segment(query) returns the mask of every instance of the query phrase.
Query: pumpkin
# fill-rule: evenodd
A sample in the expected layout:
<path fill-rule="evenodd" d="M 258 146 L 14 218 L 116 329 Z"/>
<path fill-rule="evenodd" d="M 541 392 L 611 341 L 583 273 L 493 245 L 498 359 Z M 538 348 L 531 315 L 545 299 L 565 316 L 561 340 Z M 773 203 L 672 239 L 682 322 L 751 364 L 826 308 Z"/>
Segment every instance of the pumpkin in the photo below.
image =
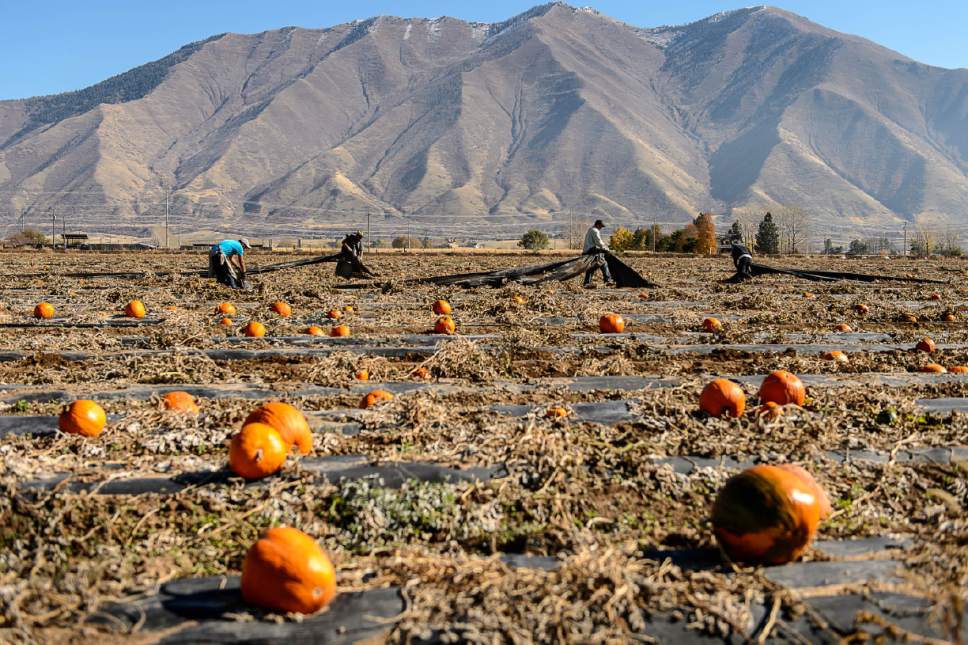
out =
<path fill-rule="evenodd" d="M 199 414 L 199 408 L 193 397 L 189 393 L 182 391 L 172 391 L 164 395 L 163 400 L 165 409 L 174 412 L 189 414 Z"/>
<path fill-rule="evenodd" d="M 942 321 L 945 322 L 954 322 L 957 320 L 956 315 L 952 312 L 946 312 L 942 317 Z"/>
<path fill-rule="evenodd" d="M 55 313 L 55 308 L 50 304 L 46 302 L 43 302 L 36 305 L 33 312 L 34 317 L 40 319 L 50 319 L 54 317 Z"/>
<path fill-rule="evenodd" d="M 723 326 L 720 320 L 714 317 L 706 317 L 702 322 L 702 326 L 703 330 L 709 333 L 717 333 L 722 331 Z"/>
<path fill-rule="evenodd" d="M 220 319 L 219 324 L 223 326 L 232 326 L 233 322 L 231 318 L 227 317 L 224 317 Z"/>
<path fill-rule="evenodd" d="M 801 407 L 805 400 L 805 388 L 799 377 L 785 370 L 776 370 L 766 377 L 761 385 L 758 394 L 761 403 L 773 402 L 779 405 L 793 404 Z"/>
<path fill-rule="evenodd" d="M 232 471 L 245 479 L 258 479 L 275 473 L 283 466 L 288 450 L 288 446 L 278 431 L 271 426 L 261 423 L 247 424 L 232 438 L 229 453 L 229 464 Z"/>
<path fill-rule="evenodd" d="M 784 414 L 784 408 L 776 403 L 769 401 L 759 407 L 756 413 L 758 417 L 772 419 L 776 419 Z"/>
<path fill-rule="evenodd" d="M 313 444 L 313 435 L 307 420 L 300 410 L 289 404 L 281 402 L 269 402 L 258 407 L 249 414 L 242 425 L 257 424 L 265 424 L 275 429 L 290 448 L 294 443 L 302 454 L 307 454 L 311 452 Z"/>
<path fill-rule="evenodd" d="M 313 336 L 325 336 L 326 332 L 320 327 L 315 325 L 310 325 L 305 331 L 306 334 Z"/>
<path fill-rule="evenodd" d="M 441 316 L 450 315 L 452 312 L 452 308 L 448 301 L 441 299 L 436 300 L 432 306 L 432 310 L 435 315 Z"/>
<path fill-rule="evenodd" d="M 712 416 L 719 417 L 726 415 L 733 417 L 740 417 L 745 410 L 746 400 L 745 394 L 740 386 L 735 382 L 722 378 L 718 378 L 705 386 L 701 393 L 699 404 L 701 410 Z"/>
<path fill-rule="evenodd" d="M 902 315 L 902 321 L 909 323 L 918 323 L 918 318 L 915 314 L 911 313 L 906 313 Z"/>
<path fill-rule="evenodd" d="M 860 303 L 855 306 L 855 311 L 861 315 L 865 315 L 869 313 L 869 308 L 866 304 Z"/>
<path fill-rule="evenodd" d="M 354 311 L 354 307 L 349 305 L 347 305 L 343 307 L 343 311 L 347 313 L 353 313 Z"/>
<path fill-rule="evenodd" d="M 600 317 L 599 324 L 600 333 L 622 333 L 625 328 L 625 322 L 621 315 L 610 313 Z"/>
<path fill-rule="evenodd" d="M 545 414 L 545 418 L 555 420 L 564 418 L 570 415 L 570 411 L 566 408 L 561 406 L 553 406 L 547 410 Z"/>
<path fill-rule="evenodd" d="M 97 403 L 91 400 L 76 400 L 63 409 L 59 417 L 58 424 L 59 429 L 65 433 L 76 434 L 88 437 L 97 437 L 102 433 L 106 425 L 106 414 L 103 408 Z"/>
<path fill-rule="evenodd" d="M 247 337 L 264 337 L 266 333 L 266 328 L 262 323 L 255 321 L 250 321 L 243 330 L 244 335 Z"/>
<path fill-rule="evenodd" d="M 327 318 L 333 320 L 339 320 L 342 316 L 342 312 L 337 309 L 331 309 L 326 314 Z"/>
<path fill-rule="evenodd" d="M 367 369 L 359 369 L 354 375 L 355 380 L 364 381 L 369 381 L 369 373 Z"/>
<path fill-rule="evenodd" d="M 805 299 L 812 300 L 816 299 L 816 295 L 811 292 L 805 292 L 804 291 L 803 296 Z"/>
<path fill-rule="evenodd" d="M 843 333 L 848 333 L 852 331 L 852 329 L 849 324 L 845 323 L 840 323 L 835 326 L 835 331 Z"/>
<path fill-rule="evenodd" d="M 431 374 L 428 368 L 421 366 L 415 370 L 412 374 L 413 378 L 420 380 L 427 380 L 431 378 Z"/>
<path fill-rule="evenodd" d="M 453 335 L 456 331 L 456 324 L 452 317 L 444 315 L 438 318 L 434 327 L 434 332 L 440 334 Z"/>
<path fill-rule="evenodd" d="M 329 336 L 334 337 L 347 337 L 351 336 L 351 331 L 348 325 L 344 324 L 333 326 L 329 332 Z"/>
<path fill-rule="evenodd" d="M 146 314 L 146 310 L 144 304 L 139 300 L 132 300 L 125 306 L 124 311 L 125 316 L 136 318 L 144 318 Z"/>
<path fill-rule="evenodd" d="M 936 350 L 936 346 L 932 339 L 924 337 L 915 345 L 915 350 L 927 353 L 934 353 Z"/>
<path fill-rule="evenodd" d="M 376 405 L 390 401 L 394 398 L 392 394 L 384 390 L 377 389 L 370 392 L 361 400 L 360 408 L 365 409 L 372 407 Z"/>
<path fill-rule="evenodd" d="M 236 307 L 232 303 L 228 302 L 223 302 L 218 305 L 216 309 L 216 313 L 231 316 L 237 313 Z"/>
<path fill-rule="evenodd" d="M 919 369 L 920 372 L 925 373 L 930 373 L 943 374 L 947 372 L 946 368 L 939 364 L 935 363 L 927 363 Z"/>
<path fill-rule="evenodd" d="M 650 298 L 650 293 L 647 291 L 641 291 L 638 296 L 640 300 L 649 300 Z"/>
<path fill-rule="evenodd" d="M 948 368 L 948 372 L 952 374 L 968 374 L 968 366 L 962 365 L 955 365 Z"/>
<path fill-rule="evenodd" d="M 271 304 L 271 310 L 283 318 L 291 316 L 292 311 L 290 305 L 283 301 L 277 301 Z"/>
<path fill-rule="evenodd" d="M 240 585 L 243 599 L 250 604 L 281 612 L 311 614 L 325 607 L 336 595 L 336 575 L 333 563 L 312 537 L 297 529 L 288 527 L 275 527 L 267 530 L 249 549 L 243 562 Z"/>
<path fill-rule="evenodd" d="M 849 359 L 847 355 L 843 352 L 839 350 L 835 350 L 826 352 L 821 357 L 826 360 L 832 360 L 839 363 L 848 363 Z"/>
<path fill-rule="evenodd" d="M 712 522 L 717 540 L 725 553 L 733 560 L 758 564 L 783 564 L 796 560 L 814 538 L 820 521 L 830 514 L 830 505 L 826 495 L 811 475 L 798 466 L 786 464 L 781 466 L 758 465 L 730 478 L 719 492 L 712 509 Z"/>
<path fill-rule="evenodd" d="M 930 295 L 930 299 L 934 301 L 938 301 L 941 300 L 941 294 L 937 292 L 935 292 Z"/>
<path fill-rule="evenodd" d="M 512 302 L 516 305 L 522 305 L 526 304 L 527 300 L 521 295 L 519 294 L 515 294 L 512 298 Z"/>

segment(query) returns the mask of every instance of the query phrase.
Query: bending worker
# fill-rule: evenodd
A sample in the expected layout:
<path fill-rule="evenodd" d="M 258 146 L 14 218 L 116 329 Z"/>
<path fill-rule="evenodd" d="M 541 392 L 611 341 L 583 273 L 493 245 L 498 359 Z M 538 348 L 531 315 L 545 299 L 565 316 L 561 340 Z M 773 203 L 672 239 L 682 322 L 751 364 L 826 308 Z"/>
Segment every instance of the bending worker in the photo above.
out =
<path fill-rule="evenodd" d="M 609 271 L 606 259 L 605 254 L 609 252 L 609 248 L 602 238 L 601 234 L 601 230 L 605 228 L 604 222 L 599 219 L 588 230 L 584 240 L 583 251 L 583 255 L 598 255 L 597 264 L 585 272 L 583 287 L 590 287 L 595 270 L 600 267 L 606 285 L 612 283 L 612 278 Z"/>
<path fill-rule="evenodd" d="M 736 273 L 731 280 L 737 282 L 752 279 L 753 277 L 751 267 L 753 257 L 750 251 L 745 245 L 738 241 L 733 241 L 731 245 L 731 254 L 732 260 L 736 269 Z"/>
<path fill-rule="evenodd" d="M 347 235 L 342 241 L 340 253 L 344 255 L 348 254 L 358 259 L 362 258 L 363 252 L 363 241 L 364 235 L 362 231 L 358 230 L 355 233 Z"/>
<path fill-rule="evenodd" d="M 224 240 L 211 247 L 209 261 L 209 277 L 214 277 L 219 282 L 233 288 L 242 288 L 245 279 L 246 267 L 244 257 L 245 249 L 251 249 L 248 239 L 242 238 L 237 240 Z"/>

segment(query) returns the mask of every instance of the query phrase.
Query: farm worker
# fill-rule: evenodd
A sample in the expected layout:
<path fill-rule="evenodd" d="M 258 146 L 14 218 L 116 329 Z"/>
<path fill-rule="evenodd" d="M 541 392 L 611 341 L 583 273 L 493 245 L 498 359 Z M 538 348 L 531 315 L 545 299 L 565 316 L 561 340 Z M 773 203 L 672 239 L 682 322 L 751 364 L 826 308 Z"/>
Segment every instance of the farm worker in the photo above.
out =
<path fill-rule="evenodd" d="M 749 249 L 739 241 L 733 241 L 731 245 L 731 255 L 736 271 L 734 278 L 737 281 L 752 279 L 752 275 L 751 266 L 753 257 Z"/>
<path fill-rule="evenodd" d="M 361 258 L 363 254 L 363 241 L 364 235 L 362 231 L 359 230 L 354 233 L 346 236 L 343 240 L 341 246 L 341 254 L 348 254 L 357 258 Z"/>
<path fill-rule="evenodd" d="M 209 265 L 209 277 L 214 277 L 221 283 L 234 288 L 241 288 L 245 279 L 246 269 L 244 255 L 245 249 L 252 249 L 248 239 L 243 238 L 235 240 L 224 240 L 212 246 L 210 250 Z"/>
<path fill-rule="evenodd" d="M 342 241 L 335 272 L 337 276 L 346 279 L 357 277 L 372 277 L 376 275 L 367 267 L 362 262 L 364 232 L 358 230 L 354 233 L 347 235 Z"/>
<path fill-rule="evenodd" d="M 594 255 L 598 256 L 596 265 L 586 271 L 583 286 L 590 287 L 595 270 L 600 267 L 602 272 L 604 281 L 607 285 L 612 282 L 605 255 L 610 249 L 601 237 L 601 230 L 605 228 L 604 222 L 599 219 L 588 230 L 584 240 L 583 251 L 583 255 Z"/>

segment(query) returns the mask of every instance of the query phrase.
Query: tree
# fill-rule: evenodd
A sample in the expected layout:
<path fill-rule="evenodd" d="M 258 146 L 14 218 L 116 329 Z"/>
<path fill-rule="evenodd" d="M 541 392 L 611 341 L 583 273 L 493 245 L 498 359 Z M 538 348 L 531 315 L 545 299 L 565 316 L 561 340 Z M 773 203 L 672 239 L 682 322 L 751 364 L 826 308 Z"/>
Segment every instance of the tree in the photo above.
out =
<path fill-rule="evenodd" d="M 416 237 L 398 236 L 391 241 L 392 248 L 422 248 L 422 242 Z"/>
<path fill-rule="evenodd" d="M 733 221 L 733 223 L 727 234 L 727 238 L 729 242 L 742 242 L 743 238 L 743 232 L 739 220 Z"/>
<path fill-rule="evenodd" d="M 858 239 L 856 239 L 851 241 L 848 247 L 847 254 L 853 256 L 866 255 L 869 250 L 868 244 Z"/>
<path fill-rule="evenodd" d="M 807 214 L 803 209 L 795 207 L 782 207 L 772 216 L 779 232 L 779 243 L 778 248 L 780 253 L 796 254 L 802 251 L 809 243 L 810 234 Z"/>
<path fill-rule="evenodd" d="M 940 255 L 947 257 L 960 257 L 963 252 L 961 245 L 961 238 L 957 229 L 950 227 L 940 234 L 937 248 Z"/>
<path fill-rule="evenodd" d="M 609 248 L 613 251 L 620 252 L 633 248 L 634 238 L 633 234 L 628 229 L 620 225 L 610 237 L 609 244 Z"/>
<path fill-rule="evenodd" d="M 696 252 L 707 255 L 713 255 L 717 253 L 718 247 L 712 213 L 700 213 L 694 222 L 697 233 L 696 246 Z"/>
<path fill-rule="evenodd" d="M 767 212 L 760 224 L 756 233 L 755 250 L 759 253 L 770 255 L 779 253 L 779 232 L 771 213 Z"/>
<path fill-rule="evenodd" d="M 22 231 L 19 231 L 3 240 L 8 244 L 16 246 L 33 245 L 41 245 L 45 243 L 47 239 L 45 234 L 34 229 L 26 228 Z"/>
<path fill-rule="evenodd" d="M 533 229 L 526 232 L 518 242 L 518 246 L 522 247 L 529 250 L 535 251 L 547 248 L 549 245 L 549 239 L 548 235 L 541 231 L 536 229 Z"/>
<path fill-rule="evenodd" d="M 913 240 L 910 248 L 912 254 L 919 257 L 929 257 L 936 251 L 937 237 L 934 231 L 927 227 L 919 225 L 915 231 Z"/>

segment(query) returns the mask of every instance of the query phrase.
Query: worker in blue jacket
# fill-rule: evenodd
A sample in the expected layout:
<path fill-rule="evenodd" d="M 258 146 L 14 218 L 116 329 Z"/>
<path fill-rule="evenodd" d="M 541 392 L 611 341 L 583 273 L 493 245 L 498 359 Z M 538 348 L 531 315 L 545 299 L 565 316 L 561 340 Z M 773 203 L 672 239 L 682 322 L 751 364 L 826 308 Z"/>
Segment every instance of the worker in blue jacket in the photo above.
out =
<path fill-rule="evenodd" d="M 245 250 L 252 248 L 247 238 L 227 239 L 215 244 L 211 247 L 209 261 L 209 277 L 213 277 L 219 282 L 233 288 L 242 288 L 245 280 L 246 268 L 244 257 Z"/>

